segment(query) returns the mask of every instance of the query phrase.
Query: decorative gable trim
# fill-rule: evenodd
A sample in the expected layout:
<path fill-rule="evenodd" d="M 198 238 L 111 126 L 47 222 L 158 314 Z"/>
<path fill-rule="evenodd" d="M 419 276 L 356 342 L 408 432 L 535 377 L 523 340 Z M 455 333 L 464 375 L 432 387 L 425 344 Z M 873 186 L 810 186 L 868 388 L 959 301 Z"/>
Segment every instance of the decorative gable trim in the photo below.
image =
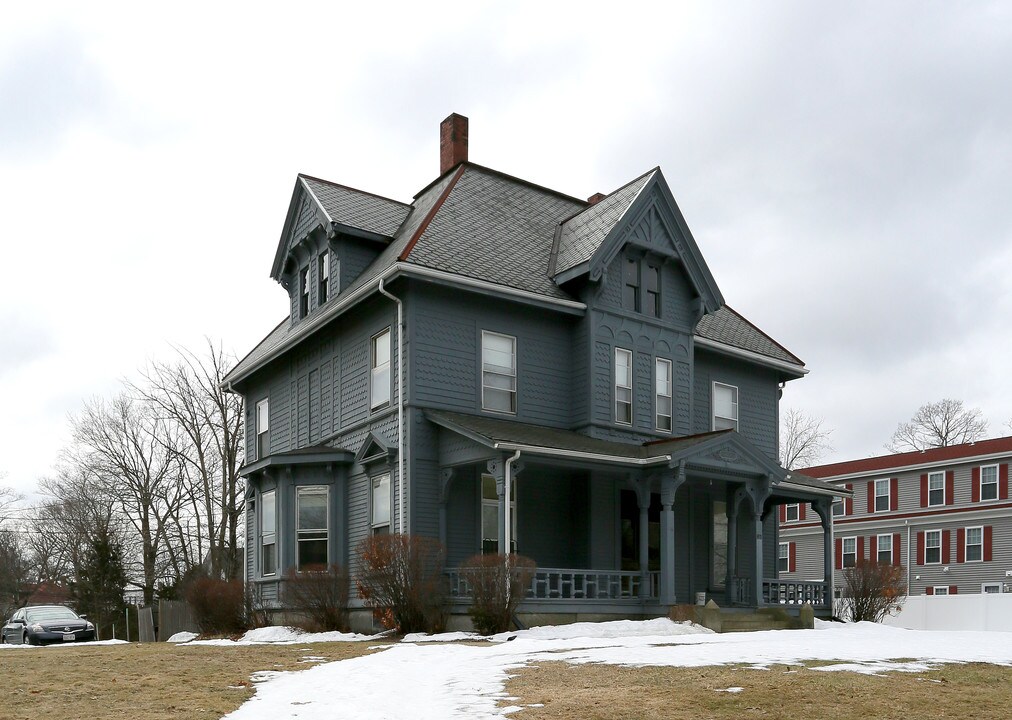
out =
<path fill-rule="evenodd" d="M 329 227 L 332 221 L 326 210 L 301 175 L 296 182 L 272 267 L 271 277 L 281 283 L 286 261 L 292 246 L 304 238 L 294 238 L 295 227 L 306 206 L 315 214 L 317 222 L 312 229 Z"/>
<path fill-rule="evenodd" d="M 392 464 L 397 453 L 396 447 L 390 447 L 382 437 L 374 433 L 369 433 L 359 450 L 355 456 L 355 463 L 366 466 L 378 463 Z"/>

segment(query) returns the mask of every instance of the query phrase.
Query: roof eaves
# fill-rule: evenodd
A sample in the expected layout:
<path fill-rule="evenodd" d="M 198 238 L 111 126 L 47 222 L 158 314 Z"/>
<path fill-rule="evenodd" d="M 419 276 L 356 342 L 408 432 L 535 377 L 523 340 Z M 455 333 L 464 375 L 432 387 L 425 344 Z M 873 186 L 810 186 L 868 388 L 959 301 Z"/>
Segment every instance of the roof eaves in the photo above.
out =
<path fill-rule="evenodd" d="M 798 365 L 805 365 L 803 361 L 777 341 L 730 306 L 725 303 L 724 308 L 733 314 L 760 334 L 785 353 L 796 360 Z"/>
<path fill-rule="evenodd" d="M 694 334 L 693 339 L 694 344 L 701 347 L 750 361 L 755 362 L 783 371 L 791 373 L 798 377 L 802 377 L 809 373 L 809 369 L 800 364 L 791 363 L 760 353 L 733 345 Z"/>

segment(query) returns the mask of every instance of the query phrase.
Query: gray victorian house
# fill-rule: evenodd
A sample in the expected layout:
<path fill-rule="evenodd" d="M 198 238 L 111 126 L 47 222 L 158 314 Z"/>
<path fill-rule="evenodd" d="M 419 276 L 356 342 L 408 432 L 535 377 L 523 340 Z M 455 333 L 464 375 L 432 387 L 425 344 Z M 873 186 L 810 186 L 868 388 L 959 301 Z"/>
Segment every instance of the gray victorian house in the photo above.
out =
<path fill-rule="evenodd" d="M 539 568 L 520 612 L 563 620 L 584 617 L 661 615 L 672 605 L 705 597 L 731 607 L 829 605 L 828 583 L 778 578 L 778 506 L 807 502 L 822 520 L 825 576 L 832 574 L 831 505 L 840 488 L 790 472 L 778 465 L 778 406 L 782 385 L 807 373 L 801 361 L 727 305 L 658 167 L 611 192 L 584 201 L 467 161 L 467 119 L 454 113 L 440 127 L 440 174 L 408 204 L 301 174 L 296 182 L 270 275 L 289 293 L 288 315 L 228 374 L 226 385 L 246 400 L 246 578 L 268 603 L 278 603 L 285 573 L 337 562 L 356 574 L 356 545 L 372 533 L 406 533 L 437 537 L 445 546 L 455 608 L 468 602 L 455 570 L 467 556 L 509 548 L 535 560 Z M 352 620 L 361 628 L 370 617 L 352 595 Z"/>

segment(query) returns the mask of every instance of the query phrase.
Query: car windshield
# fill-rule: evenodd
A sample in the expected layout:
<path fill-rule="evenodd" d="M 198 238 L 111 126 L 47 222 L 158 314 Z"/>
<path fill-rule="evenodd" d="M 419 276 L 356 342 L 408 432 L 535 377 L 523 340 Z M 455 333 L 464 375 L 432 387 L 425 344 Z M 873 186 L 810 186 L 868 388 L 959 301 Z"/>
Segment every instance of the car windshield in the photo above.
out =
<path fill-rule="evenodd" d="M 29 623 L 52 620 L 75 620 L 80 618 L 71 610 L 65 607 L 40 607 L 38 608 L 31 608 L 26 610 L 26 618 Z"/>

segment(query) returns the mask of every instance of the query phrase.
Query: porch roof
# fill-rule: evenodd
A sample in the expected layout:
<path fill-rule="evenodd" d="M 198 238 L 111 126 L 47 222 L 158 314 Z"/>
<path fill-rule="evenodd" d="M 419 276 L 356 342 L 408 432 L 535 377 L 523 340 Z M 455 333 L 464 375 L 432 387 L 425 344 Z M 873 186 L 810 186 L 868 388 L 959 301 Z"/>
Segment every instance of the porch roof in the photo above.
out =
<path fill-rule="evenodd" d="M 296 449 L 288 452 L 271 454 L 266 457 L 243 466 L 239 470 L 240 476 L 247 476 L 252 473 L 274 467 L 290 467 L 300 465 L 324 465 L 330 463 L 335 464 L 339 463 L 350 464 L 355 460 L 354 454 L 347 450 L 324 445 L 316 445 Z"/>

